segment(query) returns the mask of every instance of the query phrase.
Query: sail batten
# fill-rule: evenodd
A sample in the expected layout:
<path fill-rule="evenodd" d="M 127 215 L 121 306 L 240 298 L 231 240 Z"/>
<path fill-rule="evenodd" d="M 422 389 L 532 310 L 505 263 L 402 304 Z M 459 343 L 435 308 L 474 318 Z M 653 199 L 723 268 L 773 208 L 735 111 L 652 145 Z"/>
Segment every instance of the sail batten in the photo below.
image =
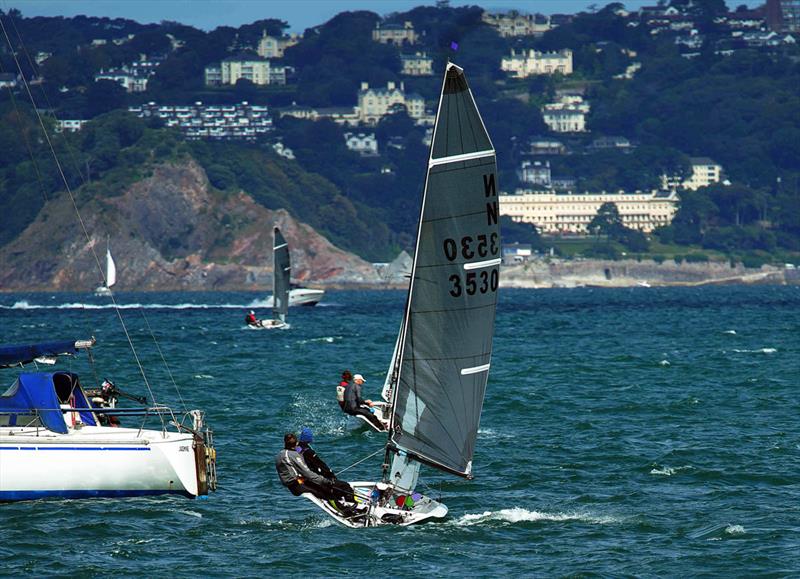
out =
<path fill-rule="evenodd" d="M 415 460 L 460 476 L 471 476 L 472 460 L 490 363 L 499 277 L 500 247 L 495 152 L 460 67 L 448 64 L 436 117 L 423 198 L 411 283 L 401 334 L 394 357 L 392 411 L 390 446 L 399 449 Z M 407 466 L 409 460 L 396 457 L 392 468 Z"/>

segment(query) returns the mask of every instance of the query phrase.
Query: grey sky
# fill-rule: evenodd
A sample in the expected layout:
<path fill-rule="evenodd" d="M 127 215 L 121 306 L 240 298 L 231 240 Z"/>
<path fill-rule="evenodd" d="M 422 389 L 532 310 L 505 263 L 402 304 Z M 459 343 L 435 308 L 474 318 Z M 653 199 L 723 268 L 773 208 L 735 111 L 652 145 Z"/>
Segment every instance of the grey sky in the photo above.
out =
<path fill-rule="evenodd" d="M 73 0 L 0 0 L 0 9 L 19 8 L 25 17 L 40 16 L 73 16 L 77 15 L 119 17 L 132 19 L 144 23 L 166 20 L 176 21 L 207 30 L 223 25 L 237 27 L 263 18 L 278 18 L 288 22 L 292 32 L 301 32 L 307 28 L 323 23 L 338 13 L 345 11 L 368 10 L 383 14 L 399 11 L 405 11 L 416 6 L 435 4 L 435 0 Z M 529 12 L 554 13 L 576 13 L 592 5 L 603 6 L 612 0 L 451 0 L 452 7 L 476 4 L 490 10 L 516 9 Z M 629 0 L 624 3 L 628 9 L 637 9 L 643 5 L 655 5 L 657 0 Z M 730 8 L 743 3 L 753 6 L 760 3 L 756 0 L 728 0 Z"/>

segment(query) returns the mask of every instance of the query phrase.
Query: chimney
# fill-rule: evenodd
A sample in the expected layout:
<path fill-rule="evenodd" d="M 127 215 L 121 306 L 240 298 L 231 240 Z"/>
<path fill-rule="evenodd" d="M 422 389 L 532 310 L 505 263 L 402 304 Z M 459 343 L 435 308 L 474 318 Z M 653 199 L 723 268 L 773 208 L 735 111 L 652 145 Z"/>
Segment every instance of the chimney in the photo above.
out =
<path fill-rule="evenodd" d="M 368 82 L 361 82 L 361 90 L 368 90 L 369 86 Z"/>

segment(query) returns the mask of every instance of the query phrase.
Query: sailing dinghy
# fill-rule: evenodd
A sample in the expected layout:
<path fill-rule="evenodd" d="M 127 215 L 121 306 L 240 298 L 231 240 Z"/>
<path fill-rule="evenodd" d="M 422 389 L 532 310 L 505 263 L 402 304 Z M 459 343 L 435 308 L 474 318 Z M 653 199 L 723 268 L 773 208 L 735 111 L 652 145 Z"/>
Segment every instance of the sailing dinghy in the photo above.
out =
<path fill-rule="evenodd" d="M 286 320 L 289 304 L 289 294 L 291 270 L 289 247 L 278 227 L 274 227 L 273 258 L 273 272 L 272 319 L 258 320 L 252 327 L 259 329 L 286 329 L 290 327 Z"/>
<path fill-rule="evenodd" d="M 342 524 L 353 528 L 389 524 L 408 525 L 446 516 L 448 507 L 416 490 L 420 466 L 424 464 L 454 475 L 472 479 L 472 461 L 490 365 L 501 256 L 499 234 L 495 152 L 461 68 L 448 62 L 441 92 L 428 164 L 411 279 L 404 315 L 383 394 L 390 406 L 390 429 L 385 451 L 382 479 L 378 482 L 351 482 L 356 494 L 362 501 L 355 515 L 349 517 L 310 494 L 302 494 Z"/>
<path fill-rule="evenodd" d="M 110 246 L 107 245 L 106 260 L 106 274 L 104 283 L 96 288 L 94 292 L 96 296 L 108 296 L 111 292 L 111 288 L 116 282 L 116 267 L 110 250 Z"/>

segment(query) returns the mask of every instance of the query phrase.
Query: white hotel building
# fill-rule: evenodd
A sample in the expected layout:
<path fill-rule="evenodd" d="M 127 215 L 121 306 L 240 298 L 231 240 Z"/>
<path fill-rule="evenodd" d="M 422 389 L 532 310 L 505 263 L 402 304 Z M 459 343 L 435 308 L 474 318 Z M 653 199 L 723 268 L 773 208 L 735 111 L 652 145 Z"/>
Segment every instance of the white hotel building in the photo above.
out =
<path fill-rule="evenodd" d="M 670 223 L 678 209 L 678 197 L 675 192 L 597 193 L 557 193 L 550 191 L 519 190 L 514 194 L 501 194 L 499 198 L 500 204 L 500 215 L 510 216 L 514 222 L 534 224 L 543 234 L 588 233 L 587 227 L 603 203 L 612 202 L 616 204 L 624 225 L 629 228 L 649 232 L 656 228 Z"/>
<path fill-rule="evenodd" d="M 512 73 L 511 76 L 517 78 L 526 78 L 536 75 L 550 75 L 558 73 L 565 75 L 573 74 L 573 52 L 569 49 L 564 49 L 557 52 L 542 52 L 531 49 L 518 52 L 512 48 L 511 56 L 502 58 L 501 63 L 501 70 Z"/>

